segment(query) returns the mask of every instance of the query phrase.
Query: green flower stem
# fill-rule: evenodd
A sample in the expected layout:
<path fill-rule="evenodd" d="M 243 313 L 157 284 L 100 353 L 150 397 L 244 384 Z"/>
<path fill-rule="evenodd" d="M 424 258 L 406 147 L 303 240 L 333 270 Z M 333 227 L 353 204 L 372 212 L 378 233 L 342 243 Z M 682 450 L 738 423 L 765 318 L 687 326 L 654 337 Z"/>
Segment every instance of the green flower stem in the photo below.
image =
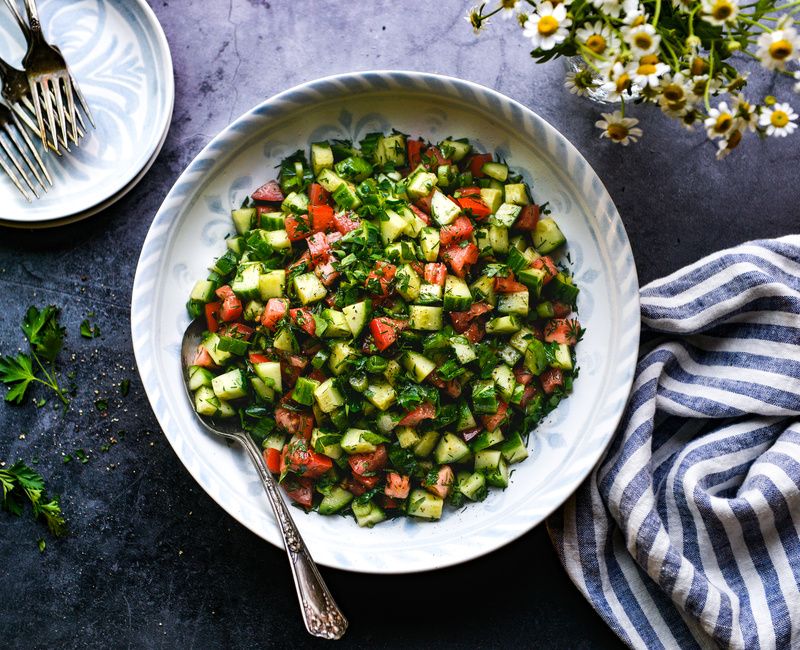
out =
<path fill-rule="evenodd" d="M 759 27 L 766 32 L 773 32 L 774 30 L 768 26 L 761 23 L 740 15 L 738 20 L 746 24 L 750 24 L 750 25 Z"/>
<path fill-rule="evenodd" d="M 716 44 L 712 43 L 710 51 L 709 62 L 709 69 L 708 78 L 704 92 L 704 102 L 707 111 L 710 111 L 710 90 L 711 82 L 713 78 L 714 66 L 715 45 Z"/>
<path fill-rule="evenodd" d="M 789 9 L 796 7 L 800 7 L 800 0 L 796 0 L 784 5 L 776 6 L 773 10 L 773 12 L 783 11 Z"/>
<path fill-rule="evenodd" d="M 51 388 L 56 394 L 64 406 L 68 406 L 69 402 L 64 395 L 55 378 L 55 370 L 53 367 L 53 375 L 50 374 L 42 363 L 37 355 L 33 352 L 32 356 L 48 381 L 46 381 L 34 376 L 33 380 L 39 382 Z"/>
<path fill-rule="evenodd" d="M 655 9 L 652 21 L 652 24 L 655 28 L 657 25 L 659 20 L 661 9 L 662 0 L 656 0 Z"/>

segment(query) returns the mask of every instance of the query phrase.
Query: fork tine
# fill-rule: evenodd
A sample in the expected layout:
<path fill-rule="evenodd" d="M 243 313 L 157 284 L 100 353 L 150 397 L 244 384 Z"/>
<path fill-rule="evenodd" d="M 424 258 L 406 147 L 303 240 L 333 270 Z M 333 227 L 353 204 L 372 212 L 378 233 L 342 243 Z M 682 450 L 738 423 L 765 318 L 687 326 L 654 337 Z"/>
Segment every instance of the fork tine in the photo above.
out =
<path fill-rule="evenodd" d="M 11 115 L 16 128 L 28 149 L 32 154 L 38 164 L 39 168 L 42 172 L 52 188 L 53 181 L 38 151 L 30 139 L 27 133 L 17 118 L 16 114 L 12 113 Z M 44 189 L 46 193 L 48 190 L 38 173 L 35 167 L 31 165 L 30 160 L 26 158 L 26 160 Z M 17 146 L 22 151 L 24 156 L 24 150 Z"/>
<path fill-rule="evenodd" d="M 78 84 L 75 80 L 70 71 L 68 70 L 67 72 L 69 76 L 74 95 L 78 98 L 79 102 L 87 116 L 93 128 L 96 128 L 95 122 L 91 111 L 82 93 Z M 77 113 L 85 130 L 86 127 L 79 113 Z"/>
<path fill-rule="evenodd" d="M 58 133 L 56 129 L 55 115 L 53 109 L 52 96 L 50 92 L 52 83 L 51 79 L 48 76 L 43 77 L 41 82 L 43 89 L 43 93 L 45 104 L 45 108 L 48 120 L 50 131 L 52 135 L 53 142 L 58 149 Z"/>
<path fill-rule="evenodd" d="M 31 95 L 33 99 L 34 111 L 37 122 L 39 136 L 45 146 L 49 145 L 48 144 L 41 104 L 39 94 L 40 88 L 40 84 L 36 82 L 31 82 Z M 54 146 L 55 151 L 58 152 L 57 146 Z"/>
<path fill-rule="evenodd" d="M 64 80 L 66 91 L 67 104 L 68 108 L 68 113 L 72 128 L 72 138 L 74 142 L 77 142 L 77 128 L 76 113 L 74 99 L 74 89 L 71 74 L 67 74 Z"/>
<path fill-rule="evenodd" d="M 60 124 L 62 137 L 65 142 L 68 138 L 67 129 L 67 120 L 62 95 L 62 75 L 55 75 L 50 84 L 54 87 L 55 93 L 57 119 Z M 65 83 L 65 91 L 66 89 L 66 79 L 63 79 Z"/>
<path fill-rule="evenodd" d="M 27 192 L 11 168 L 2 156 L 0 156 L 0 165 L 15 186 L 24 197 L 29 204 L 32 200 Z"/>
<path fill-rule="evenodd" d="M 7 144 L 5 139 L 0 135 L 0 145 L 6 153 L 11 161 L 27 184 L 30 188 L 36 198 L 38 198 L 38 194 L 36 191 L 35 187 L 28 177 L 18 159 L 14 154 L 13 150 Z M 10 138 L 8 129 L 5 125 L 2 130 L 5 135 Z"/>
<path fill-rule="evenodd" d="M 22 106 L 15 104 L 12 107 L 17 114 L 23 121 L 33 132 L 38 134 L 38 130 L 33 121 L 36 119 L 34 106 L 27 94 L 21 100 Z M 48 139 L 48 148 L 55 153 L 60 156 L 62 155 L 60 151 L 56 150 L 52 142 Z M 67 142 L 60 139 L 61 144 L 68 153 L 70 150 Z M 77 133 L 78 138 L 83 137 L 84 133 L 79 127 Z M 23 106 L 28 112 L 23 110 Z M 77 143 L 77 139 L 72 141 Z"/>

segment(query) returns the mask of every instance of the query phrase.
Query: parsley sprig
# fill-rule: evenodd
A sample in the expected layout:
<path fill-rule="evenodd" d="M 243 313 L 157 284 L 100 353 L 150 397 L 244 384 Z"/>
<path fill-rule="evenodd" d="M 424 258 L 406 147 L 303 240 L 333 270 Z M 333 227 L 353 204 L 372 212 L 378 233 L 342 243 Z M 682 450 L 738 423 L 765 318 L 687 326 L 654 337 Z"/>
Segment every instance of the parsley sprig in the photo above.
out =
<path fill-rule="evenodd" d="M 32 306 L 27 311 L 21 327 L 30 345 L 30 354 L 20 353 L 16 355 L 0 356 L 0 380 L 8 386 L 9 390 L 5 397 L 6 401 L 17 404 L 21 404 L 32 382 L 38 382 L 50 388 L 66 407 L 69 402 L 64 391 L 59 385 L 55 364 L 56 358 L 62 347 L 66 331 L 59 323 L 60 310 L 54 306 L 48 306 L 41 310 Z"/>
<path fill-rule="evenodd" d="M 0 469 L 0 482 L 3 492 L 3 508 L 16 516 L 22 516 L 26 499 L 30 502 L 34 518 L 39 519 L 45 523 L 52 534 L 58 537 L 67 534 L 66 526 L 58 498 L 49 498 L 46 493 L 44 480 L 42 476 L 29 467 L 23 461 L 19 461 L 7 469 Z"/>

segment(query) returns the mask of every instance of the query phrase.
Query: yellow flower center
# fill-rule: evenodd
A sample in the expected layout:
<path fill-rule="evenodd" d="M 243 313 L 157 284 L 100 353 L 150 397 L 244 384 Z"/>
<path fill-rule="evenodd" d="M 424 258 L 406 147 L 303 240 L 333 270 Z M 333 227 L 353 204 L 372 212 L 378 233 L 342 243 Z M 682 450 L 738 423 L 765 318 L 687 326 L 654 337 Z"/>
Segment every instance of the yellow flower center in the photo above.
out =
<path fill-rule="evenodd" d="M 712 6 L 711 16 L 718 21 L 724 21 L 731 17 L 734 11 L 732 4 L 726 0 L 719 0 Z"/>
<path fill-rule="evenodd" d="M 633 41 L 637 48 L 643 50 L 647 50 L 651 48 L 653 44 L 652 37 L 646 32 L 641 31 L 636 34 Z"/>
<path fill-rule="evenodd" d="M 675 103 L 681 101 L 684 97 L 684 91 L 681 85 L 675 83 L 671 83 L 664 87 L 662 93 L 666 100 L 671 103 Z"/>
<path fill-rule="evenodd" d="M 607 128 L 607 133 L 610 139 L 618 142 L 624 140 L 629 134 L 629 129 L 622 124 L 616 123 L 611 123 Z"/>
<path fill-rule="evenodd" d="M 651 64 L 641 64 L 637 70 L 637 74 L 641 75 L 648 76 L 652 74 L 655 74 L 657 69 L 655 65 Z"/>
<path fill-rule="evenodd" d="M 698 57 L 697 57 L 692 60 L 690 70 L 692 75 L 695 76 L 703 75 L 708 71 L 709 67 L 706 61 Z"/>
<path fill-rule="evenodd" d="M 501 6 L 505 9 L 513 9 L 516 5 L 518 1 L 519 0 L 501 0 Z"/>
<path fill-rule="evenodd" d="M 607 44 L 606 39 L 602 35 L 598 34 L 592 34 L 586 41 L 586 45 L 588 49 L 597 54 L 601 54 L 605 51 Z"/>
<path fill-rule="evenodd" d="M 789 115 L 784 111 L 780 110 L 776 110 L 771 113 L 770 121 L 773 126 L 780 128 L 784 127 L 788 124 L 789 120 Z"/>
<path fill-rule="evenodd" d="M 792 43 L 785 39 L 781 39 L 773 43 L 769 47 L 769 54 L 774 59 L 782 61 L 791 55 L 793 51 Z"/>
<path fill-rule="evenodd" d="M 545 36 L 549 36 L 555 34 L 559 26 L 558 21 L 552 16 L 542 16 L 538 24 L 538 31 L 541 35 Z"/>
<path fill-rule="evenodd" d="M 626 71 L 616 80 L 616 89 L 617 93 L 621 93 L 626 90 L 630 87 L 631 83 L 630 77 Z"/>
<path fill-rule="evenodd" d="M 742 137 L 741 131 L 736 130 L 730 135 L 727 140 L 726 149 L 731 150 L 738 146 L 741 141 Z"/>
<path fill-rule="evenodd" d="M 643 15 L 639 15 L 631 22 L 632 26 L 638 26 L 645 23 L 645 19 Z"/>
<path fill-rule="evenodd" d="M 714 130 L 718 133 L 724 133 L 728 131 L 731 127 L 733 123 L 733 117 L 730 113 L 722 113 L 718 116 L 714 126 Z"/>

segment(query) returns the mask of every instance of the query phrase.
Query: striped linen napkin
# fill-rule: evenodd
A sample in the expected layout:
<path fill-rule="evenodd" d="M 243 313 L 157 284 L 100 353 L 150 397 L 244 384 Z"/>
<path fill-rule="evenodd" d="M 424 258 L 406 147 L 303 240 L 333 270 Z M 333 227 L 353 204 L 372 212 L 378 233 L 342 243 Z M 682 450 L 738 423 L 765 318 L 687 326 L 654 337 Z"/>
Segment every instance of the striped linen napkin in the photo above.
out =
<path fill-rule="evenodd" d="M 552 540 L 571 579 L 620 638 L 632 648 L 800 648 L 800 235 L 752 242 L 710 256 L 640 290 L 643 339 L 632 392 L 615 439 L 594 472 L 566 504 L 547 521 Z"/>

